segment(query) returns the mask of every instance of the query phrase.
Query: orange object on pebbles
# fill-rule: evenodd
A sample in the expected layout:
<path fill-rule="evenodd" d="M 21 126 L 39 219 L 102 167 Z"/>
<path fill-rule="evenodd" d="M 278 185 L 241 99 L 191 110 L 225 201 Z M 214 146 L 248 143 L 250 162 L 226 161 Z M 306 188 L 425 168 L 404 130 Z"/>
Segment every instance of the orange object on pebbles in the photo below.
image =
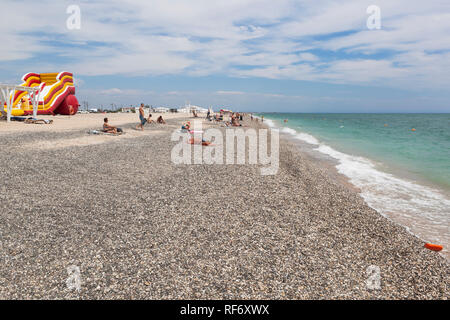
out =
<path fill-rule="evenodd" d="M 423 246 L 426 248 L 433 251 L 441 251 L 443 248 L 443 246 L 434 244 L 427 243 Z"/>

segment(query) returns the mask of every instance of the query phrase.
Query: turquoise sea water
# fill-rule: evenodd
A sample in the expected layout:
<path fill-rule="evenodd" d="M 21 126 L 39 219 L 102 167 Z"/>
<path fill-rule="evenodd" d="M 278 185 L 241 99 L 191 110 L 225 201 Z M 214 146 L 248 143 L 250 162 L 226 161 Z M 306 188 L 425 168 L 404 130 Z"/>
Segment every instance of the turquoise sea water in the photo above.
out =
<path fill-rule="evenodd" d="M 362 196 L 368 204 L 389 218 L 405 226 L 410 231 L 425 240 L 439 243 L 448 248 L 450 244 L 450 114 L 300 114 L 264 113 L 265 124 L 279 128 L 281 132 L 310 146 L 314 150 L 335 160 L 337 170 L 348 177 L 349 181 L 359 188 Z M 450 250 L 443 253 L 450 258 Z"/>
<path fill-rule="evenodd" d="M 450 114 L 266 114 L 265 117 L 276 120 L 284 126 L 308 133 L 325 143 L 343 152 L 367 157 L 383 163 L 394 170 L 396 169 L 444 188 L 450 191 Z M 288 119 L 288 123 L 284 124 L 284 119 Z M 412 131 L 413 127 L 417 131 Z"/>

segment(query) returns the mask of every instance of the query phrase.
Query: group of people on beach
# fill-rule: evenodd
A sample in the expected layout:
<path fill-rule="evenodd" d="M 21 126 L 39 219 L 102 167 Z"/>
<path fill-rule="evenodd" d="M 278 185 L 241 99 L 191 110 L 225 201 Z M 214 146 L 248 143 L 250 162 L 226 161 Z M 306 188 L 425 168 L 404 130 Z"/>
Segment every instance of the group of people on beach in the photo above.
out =
<path fill-rule="evenodd" d="M 222 111 L 218 114 L 212 115 L 209 110 L 206 117 L 210 121 L 223 122 L 226 127 L 242 127 L 241 121 L 245 120 L 244 119 L 244 114 L 239 112 L 235 113 L 231 113 L 230 117 L 230 121 L 224 121 L 224 117 L 225 113 Z M 146 118 L 145 116 L 144 105 L 142 102 L 139 108 L 139 123 L 136 127 L 137 130 L 144 130 L 145 124 L 155 122 L 152 118 L 151 112 Z M 103 128 L 103 132 L 108 133 L 114 134 L 118 134 L 123 133 L 123 129 L 110 125 L 108 118 L 104 118 Z M 181 128 L 182 130 L 191 131 L 191 125 L 189 121 L 184 123 Z M 166 123 L 161 114 L 156 121 L 156 123 L 161 124 L 166 124 Z M 194 114 L 194 117 L 198 117 L 198 114 Z M 253 120 L 253 115 L 251 115 L 251 120 Z"/>
<path fill-rule="evenodd" d="M 239 122 L 242 121 L 243 121 L 243 115 L 239 113 L 233 113 L 231 116 L 231 126 L 238 127 L 243 125 Z"/>
<path fill-rule="evenodd" d="M 150 113 L 148 117 L 149 118 L 145 118 L 144 105 L 142 102 L 139 109 L 139 118 L 140 122 L 136 127 L 136 129 L 144 130 L 144 125 L 147 123 L 153 123 L 152 114 Z M 156 123 L 162 124 L 166 124 L 166 122 L 163 118 L 161 114 L 156 121 Z"/>
<path fill-rule="evenodd" d="M 206 117 L 209 121 L 222 122 L 224 122 L 225 126 L 230 127 L 228 126 L 237 127 L 243 126 L 242 125 L 239 121 L 243 121 L 244 114 L 240 113 L 231 113 L 230 120 L 231 121 L 224 121 L 224 112 L 222 111 L 221 110 L 219 114 L 212 115 L 209 110 Z"/>
<path fill-rule="evenodd" d="M 145 115 L 144 110 L 144 105 L 142 102 L 139 109 L 139 118 L 140 122 L 136 127 L 136 129 L 144 130 L 144 125 L 147 123 L 151 123 L 155 122 L 152 119 L 152 114 L 150 114 L 146 119 Z M 103 130 L 104 133 L 117 134 L 123 133 L 123 129 L 113 126 L 109 124 L 109 119 L 104 117 Z M 166 124 L 166 123 L 161 114 L 156 121 L 156 123 L 162 124 Z"/>
<path fill-rule="evenodd" d="M 258 117 L 253 117 L 253 114 L 251 114 L 251 121 L 255 121 L 258 122 Z M 261 122 L 264 122 L 264 116 L 261 116 Z"/>

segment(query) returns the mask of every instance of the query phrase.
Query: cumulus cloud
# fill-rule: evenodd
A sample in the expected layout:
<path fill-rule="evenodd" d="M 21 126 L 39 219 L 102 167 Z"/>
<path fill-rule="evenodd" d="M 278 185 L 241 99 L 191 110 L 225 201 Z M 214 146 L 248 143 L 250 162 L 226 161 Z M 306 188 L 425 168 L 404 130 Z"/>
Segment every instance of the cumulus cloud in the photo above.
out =
<path fill-rule="evenodd" d="M 450 4 L 439 0 L 422 1 L 416 0 L 380 0 L 376 2 L 381 8 L 382 30 L 367 30 L 367 8 L 374 1 L 362 0 L 333 1 L 329 0 L 308 1 L 304 0 L 229 0 L 225 1 L 191 0 L 156 1 L 118 0 L 77 1 L 82 13 L 81 30 L 67 30 L 66 25 L 68 2 L 3 0 L 2 8 L 6 13 L 0 21 L 0 41 L 9 45 L 0 47 L 0 62 L 18 62 L 10 66 L 5 64 L 0 68 L 43 69 L 68 69 L 81 76 L 116 75 L 137 76 L 179 74 L 192 76 L 218 74 L 228 76 L 304 80 L 327 82 L 379 84 L 408 87 L 416 85 L 445 87 L 450 80 Z M 45 20 L 41 15 L 36 12 L 45 12 Z"/>

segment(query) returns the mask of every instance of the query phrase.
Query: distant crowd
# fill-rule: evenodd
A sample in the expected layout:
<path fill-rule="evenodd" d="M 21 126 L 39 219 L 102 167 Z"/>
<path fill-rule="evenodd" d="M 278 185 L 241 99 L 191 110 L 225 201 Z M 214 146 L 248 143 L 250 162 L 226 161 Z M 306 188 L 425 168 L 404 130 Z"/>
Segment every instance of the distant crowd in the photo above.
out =
<path fill-rule="evenodd" d="M 236 112 L 227 112 L 222 110 L 218 113 L 214 113 L 214 114 L 210 111 L 207 112 L 206 119 L 213 122 L 221 124 L 226 127 L 242 127 L 242 122 L 247 114 Z M 144 127 L 147 123 L 151 123 L 166 124 L 166 122 L 161 114 L 154 122 L 151 112 L 147 117 L 145 116 L 144 105 L 145 104 L 141 103 L 138 113 L 139 117 L 139 122 L 135 129 L 143 131 Z M 104 118 L 103 129 L 103 133 L 118 134 L 124 133 L 122 129 L 109 124 L 109 118 Z M 183 130 L 192 131 L 191 127 L 190 122 L 187 122 L 182 125 L 181 129 Z M 253 117 L 253 114 L 250 114 L 251 121 L 258 121 L 258 117 Z M 194 118 L 198 118 L 199 116 L 195 109 L 192 113 Z M 229 120 L 225 121 L 224 118 L 225 114 L 229 115 Z M 263 123 L 264 119 L 263 116 L 260 118 Z"/>

